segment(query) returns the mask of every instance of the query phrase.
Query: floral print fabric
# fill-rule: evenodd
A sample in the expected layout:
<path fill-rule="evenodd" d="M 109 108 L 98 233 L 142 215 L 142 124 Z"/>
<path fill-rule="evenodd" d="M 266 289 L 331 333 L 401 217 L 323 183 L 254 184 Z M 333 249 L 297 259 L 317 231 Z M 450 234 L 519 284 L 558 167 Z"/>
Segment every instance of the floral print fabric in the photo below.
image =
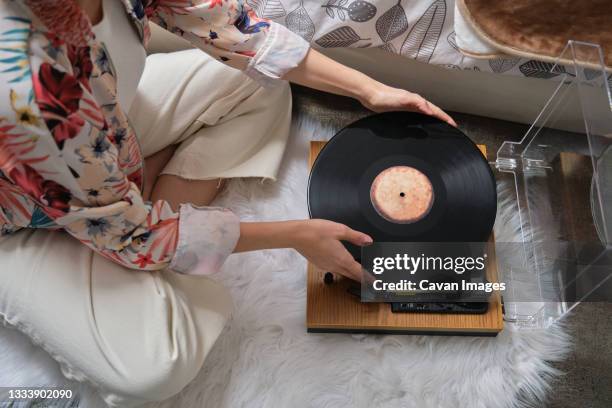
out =
<path fill-rule="evenodd" d="M 0 0 L 0 199 L 0 228 L 3 235 L 24 227 L 34 228 L 63 229 L 97 252 L 129 268 L 155 270 L 171 265 L 175 270 L 185 273 L 210 273 L 216 270 L 234 247 L 239 235 L 238 219 L 228 210 L 184 205 L 175 213 L 166 201 L 146 202 L 141 197 L 143 161 L 136 136 L 117 100 L 115 72 L 107 50 L 95 39 L 88 20 L 73 0 L 36 0 L 22 1 Z M 259 79 L 275 80 L 298 64 L 308 51 L 308 43 L 281 26 L 259 18 L 240 0 L 122 0 L 145 44 L 149 34 L 148 22 L 152 20 L 189 40 L 224 63 L 243 70 Z"/>

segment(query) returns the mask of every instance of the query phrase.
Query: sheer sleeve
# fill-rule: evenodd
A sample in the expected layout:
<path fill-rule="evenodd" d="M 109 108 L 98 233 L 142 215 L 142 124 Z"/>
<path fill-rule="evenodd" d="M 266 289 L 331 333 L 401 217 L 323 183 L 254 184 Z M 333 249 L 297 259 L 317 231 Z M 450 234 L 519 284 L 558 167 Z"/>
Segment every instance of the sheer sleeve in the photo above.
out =
<path fill-rule="evenodd" d="M 309 43 L 280 24 L 257 17 L 253 9 L 242 0 L 161 0 L 153 5 L 150 19 L 168 30 L 183 37 L 194 45 L 228 65 L 241 70 L 259 82 L 268 83 L 281 77 L 300 63 L 308 52 Z"/>

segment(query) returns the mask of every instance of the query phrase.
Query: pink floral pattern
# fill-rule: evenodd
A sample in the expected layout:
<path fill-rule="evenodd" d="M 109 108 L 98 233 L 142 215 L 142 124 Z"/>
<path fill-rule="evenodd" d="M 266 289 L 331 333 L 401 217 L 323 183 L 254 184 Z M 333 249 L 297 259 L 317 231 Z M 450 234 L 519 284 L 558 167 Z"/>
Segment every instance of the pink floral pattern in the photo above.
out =
<path fill-rule="evenodd" d="M 170 266 L 178 272 L 203 274 L 215 271 L 234 247 L 239 235 L 239 220 L 226 209 L 183 206 L 175 213 L 166 201 L 146 202 L 141 197 L 143 160 L 135 134 L 117 100 L 116 83 L 109 55 L 93 35 L 89 21 L 73 0 L 27 0 L 23 2 L 0 0 L 0 84 L 0 234 L 7 234 L 24 227 L 35 228 L 63 229 L 102 255 L 129 268 L 155 270 Z M 241 69 L 260 80 L 275 80 L 297 65 L 306 54 L 308 46 L 304 40 L 277 24 L 258 18 L 242 0 L 123 0 L 127 12 L 145 44 L 150 31 L 147 22 L 153 21 L 182 36 L 228 65 Z"/>

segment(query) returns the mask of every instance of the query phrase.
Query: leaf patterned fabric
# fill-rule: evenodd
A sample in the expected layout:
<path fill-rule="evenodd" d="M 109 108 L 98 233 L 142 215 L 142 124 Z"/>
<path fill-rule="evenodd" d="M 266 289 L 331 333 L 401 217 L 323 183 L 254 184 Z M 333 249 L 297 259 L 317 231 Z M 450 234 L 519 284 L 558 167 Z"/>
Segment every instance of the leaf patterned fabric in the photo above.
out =
<path fill-rule="evenodd" d="M 135 133 L 117 99 L 116 79 L 111 59 L 103 45 L 95 39 L 89 20 L 73 0 L 0 0 L 0 141 L 0 236 L 25 228 L 63 229 L 100 254 L 128 268 L 146 270 L 158 270 L 169 266 L 177 272 L 203 274 L 214 273 L 234 248 L 239 236 L 239 221 L 233 213 L 223 208 L 183 206 L 175 213 L 167 201 L 145 202 L 141 196 L 143 160 Z M 274 81 L 299 64 L 309 49 L 308 43 L 282 26 L 256 15 L 254 10 L 240 0 L 123 0 L 125 9 L 145 45 L 149 38 L 149 19 L 185 38 L 223 63 L 242 70 L 261 82 Z M 278 9 L 278 3 L 255 3 L 260 10 Z"/>
<path fill-rule="evenodd" d="M 457 47 L 454 30 L 454 0 L 276 0 L 274 9 L 288 11 L 270 18 L 307 40 L 314 46 L 322 48 L 345 47 L 362 48 L 375 47 L 413 59 L 451 69 L 463 69 L 544 78 L 553 78 L 558 75 L 538 71 L 547 68 L 533 61 L 514 58 L 476 59 L 463 55 Z M 248 0 L 249 3 L 258 4 L 255 11 L 270 9 L 267 5 L 271 0 Z M 261 15 L 270 15 L 268 10 Z M 520 65 L 530 62 L 521 69 Z"/>
<path fill-rule="evenodd" d="M 401 5 L 401 0 L 398 0 L 397 4 L 386 11 L 376 20 L 375 28 L 377 33 L 385 45 L 388 43 L 404 33 L 408 28 L 409 26 L 405 10 Z"/>
<path fill-rule="evenodd" d="M 315 26 L 303 5 L 303 0 L 300 3 L 299 7 L 288 13 L 285 19 L 285 23 L 290 30 L 296 34 L 300 36 L 310 43 L 315 33 Z"/>
<path fill-rule="evenodd" d="M 417 60 L 421 62 L 429 62 L 434 52 L 439 41 L 446 16 L 446 5 L 444 0 L 436 0 L 418 20 L 409 32 L 400 50 L 401 54 Z"/>

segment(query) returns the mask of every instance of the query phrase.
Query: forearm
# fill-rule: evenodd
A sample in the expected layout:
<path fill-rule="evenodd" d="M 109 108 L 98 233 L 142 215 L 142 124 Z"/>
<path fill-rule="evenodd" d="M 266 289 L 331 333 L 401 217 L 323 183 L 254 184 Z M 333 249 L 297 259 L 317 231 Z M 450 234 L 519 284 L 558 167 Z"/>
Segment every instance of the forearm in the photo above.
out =
<path fill-rule="evenodd" d="M 354 69 L 350 68 L 327 57 L 316 50 L 310 49 L 303 61 L 295 68 L 287 73 L 283 79 L 305 86 L 323 91 L 354 98 L 363 101 L 366 96 L 372 94 L 377 87 L 383 84 Z"/>
<path fill-rule="evenodd" d="M 303 221 L 296 220 L 294 221 L 268 222 L 242 222 L 240 225 L 240 237 L 236 246 L 233 252 L 242 252 L 265 249 L 286 248 L 290 248 L 294 247 L 301 228 L 303 228 Z"/>
<path fill-rule="evenodd" d="M 320 90 L 354 98 L 358 100 L 366 107 L 375 112 L 400 111 L 411 111 L 418 112 L 433 116 L 456 127 L 454 120 L 442 110 L 421 96 L 402 89 L 391 87 L 379 82 L 360 72 L 335 61 L 325 56 L 314 49 L 310 49 L 305 57 L 298 66 L 287 73 L 283 78 L 295 83 Z"/>

